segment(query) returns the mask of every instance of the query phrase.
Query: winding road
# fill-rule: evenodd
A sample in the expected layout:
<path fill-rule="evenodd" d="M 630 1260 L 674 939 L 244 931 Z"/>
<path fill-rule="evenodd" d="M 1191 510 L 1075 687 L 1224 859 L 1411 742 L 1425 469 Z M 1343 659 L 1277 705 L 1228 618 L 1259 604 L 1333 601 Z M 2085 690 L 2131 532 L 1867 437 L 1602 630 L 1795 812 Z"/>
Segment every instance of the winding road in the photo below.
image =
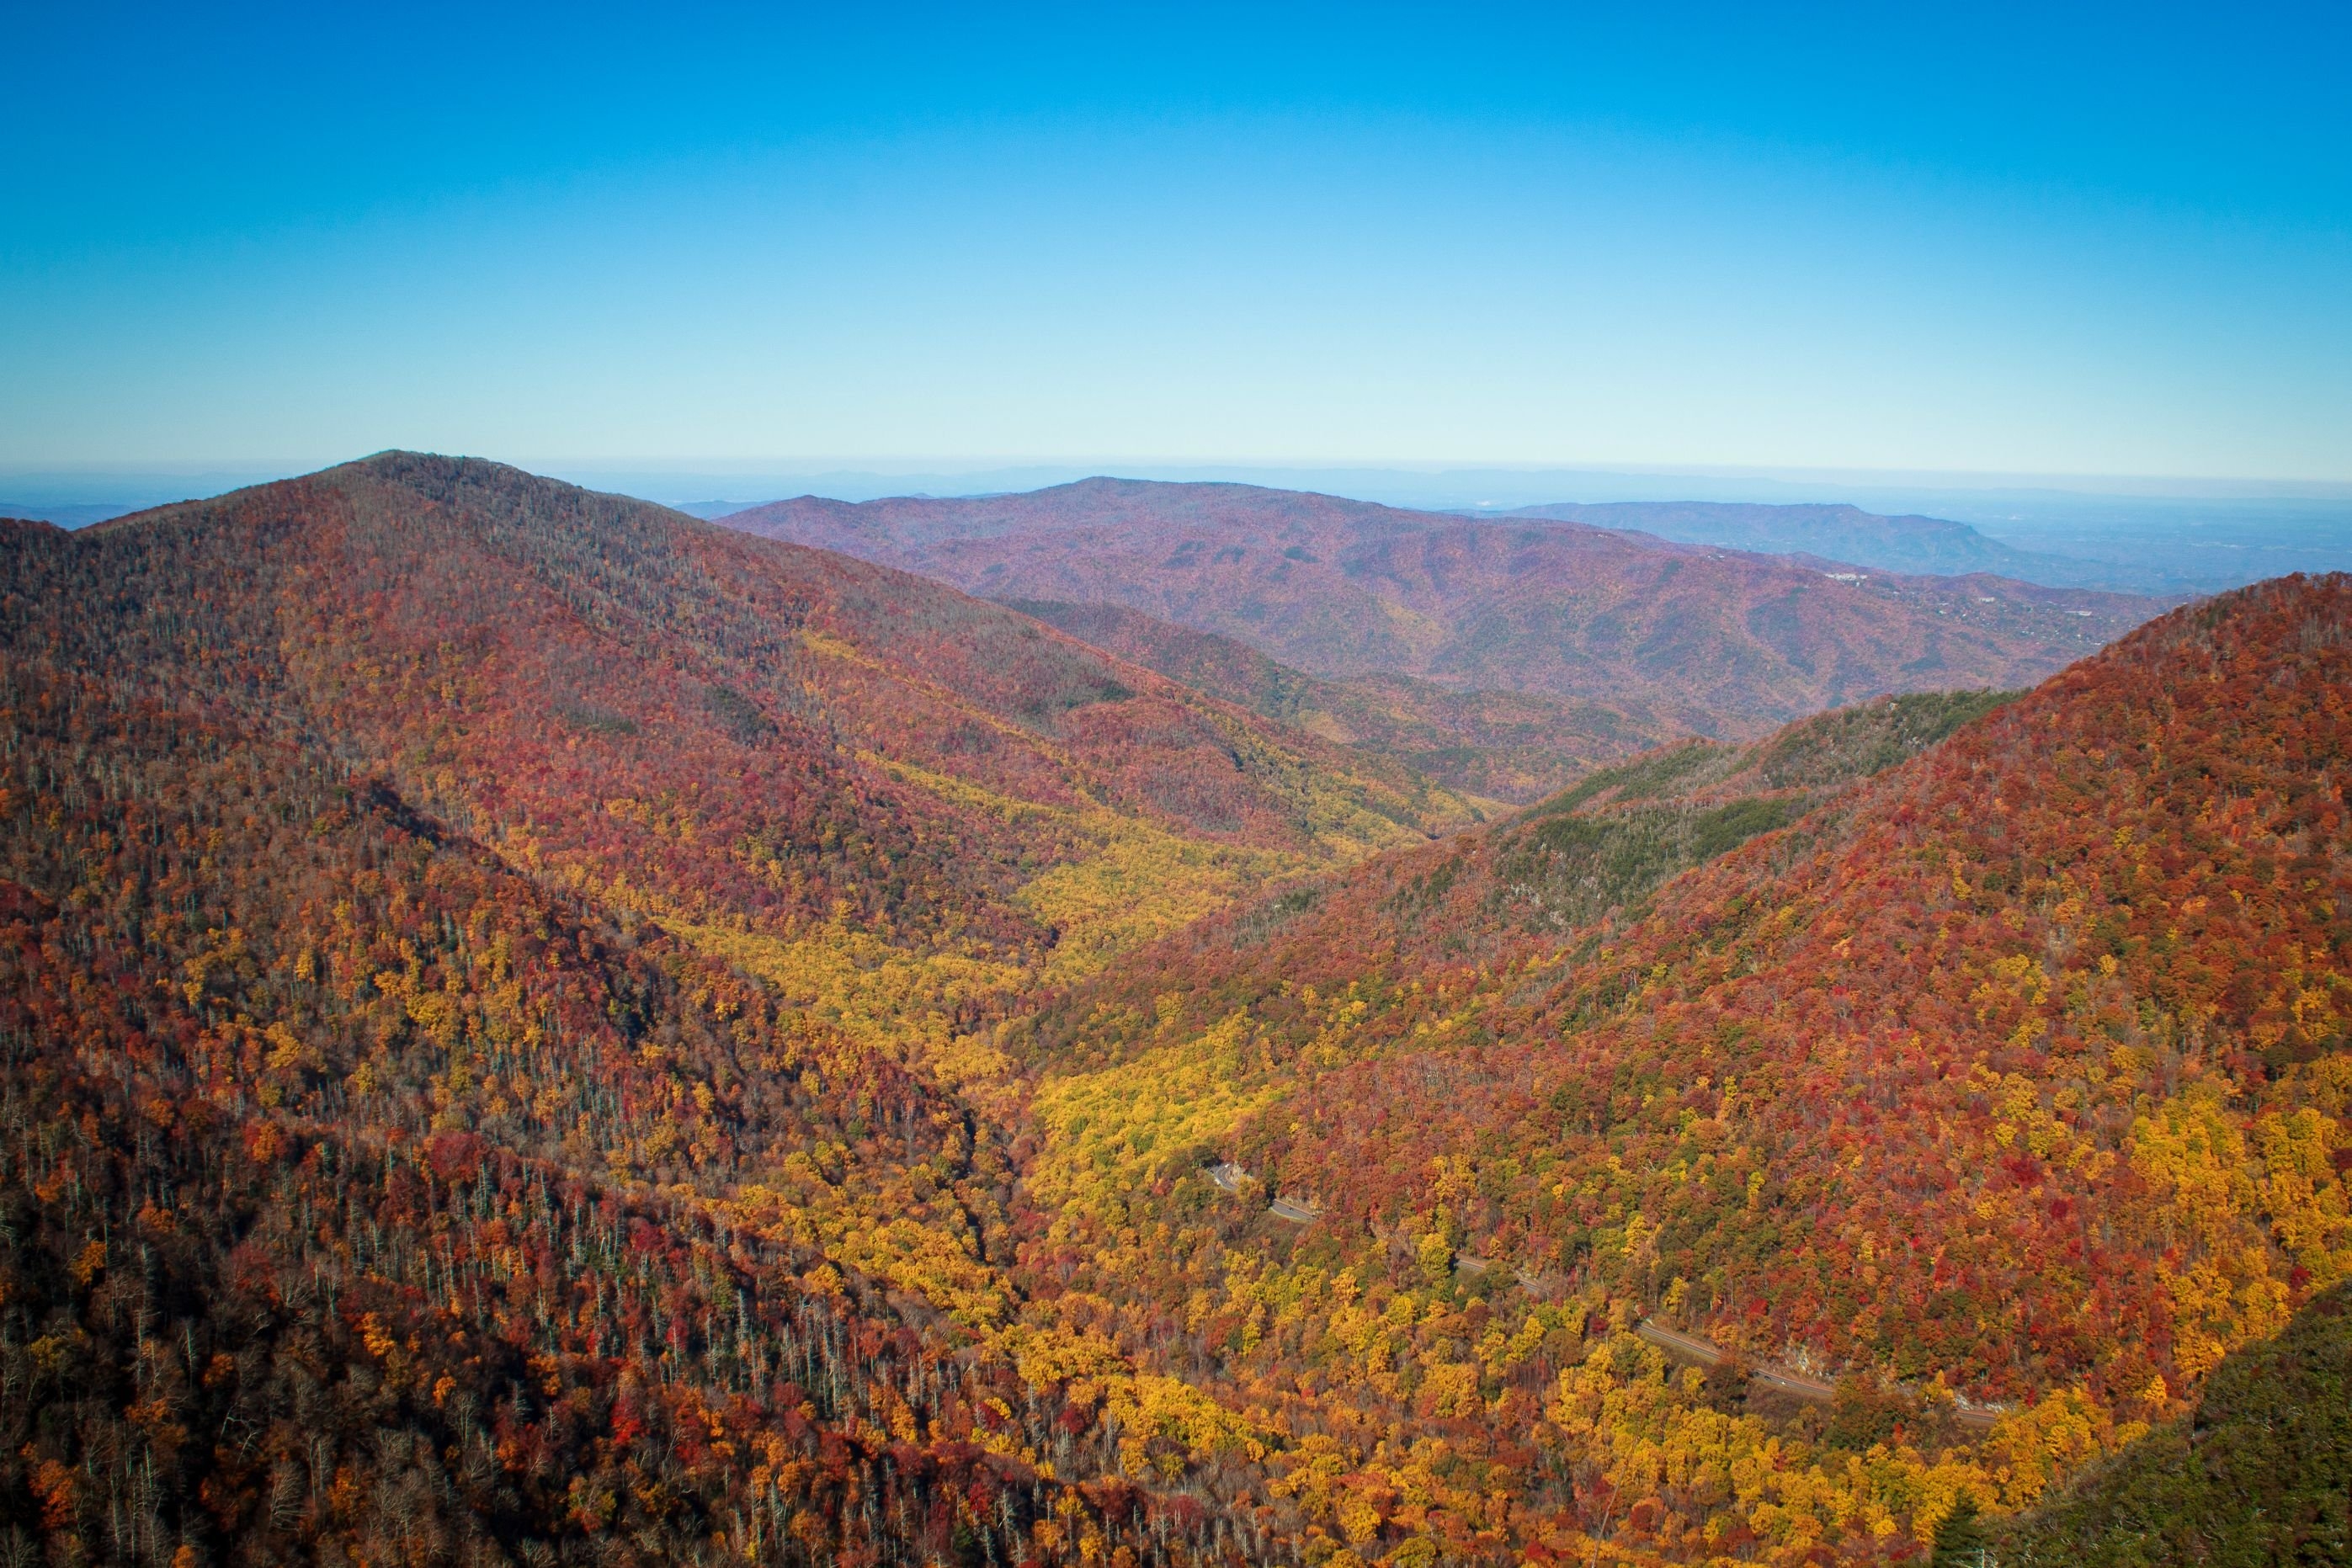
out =
<path fill-rule="evenodd" d="M 1635 1327 L 1637 1336 L 1672 1354 L 1709 1368 L 1724 1362 L 1730 1354 L 1705 1338 L 1673 1330 L 1645 1319 Z M 1800 1371 L 1770 1363 L 1758 1363 L 1748 1368 L 1751 1380 L 1807 1402 L 1827 1404 L 1834 1397 L 1834 1385 Z M 1990 1428 L 2000 1412 L 1990 1408 L 1961 1403 L 1955 1406 L 1954 1417 L 1960 1425 L 1981 1430 Z"/>
<path fill-rule="evenodd" d="M 1707 1339 L 1666 1327 L 1646 1318 L 1635 1326 L 1636 1336 L 1680 1359 L 1706 1368 L 1721 1364 L 1731 1354 Z M 1796 1369 L 1773 1363 L 1756 1363 L 1748 1367 L 1750 1380 L 1809 1403 L 1828 1404 L 1835 1397 L 1832 1384 Z M 1266 1210 L 1276 1218 L 1303 1226 L 1321 1218 L 1321 1209 L 1307 1200 L 1276 1196 Z M 1954 1406 L 1953 1417 L 1959 1425 L 1979 1430 L 1990 1429 L 2000 1410 L 1959 1401 Z M 1228 1160 L 1209 1167 L 1211 1179 L 1222 1191 L 1237 1194 L 1250 1178 L 1248 1171 Z M 1491 1265 L 1487 1259 L 1462 1253 L 1454 1261 L 1465 1273 L 1483 1274 Z M 1518 1270 L 1516 1276 L 1523 1286 L 1534 1291 L 1540 1280 Z"/>
<path fill-rule="evenodd" d="M 1274 1217 L 1296 1224 L 1310 1224 L 1321 1218 L 1321 1208 L 1307 1200 L 1277 1196 L 1269 1202 L 1268 1210 Z M 1228 1193 L 1239 1193 L 1244 1182 L 1249 1179 L 1248 1173 L 1234 1162 L 1227 1161 L 1209 1167 L 1211 1180 L 1221 1189 Z"/>

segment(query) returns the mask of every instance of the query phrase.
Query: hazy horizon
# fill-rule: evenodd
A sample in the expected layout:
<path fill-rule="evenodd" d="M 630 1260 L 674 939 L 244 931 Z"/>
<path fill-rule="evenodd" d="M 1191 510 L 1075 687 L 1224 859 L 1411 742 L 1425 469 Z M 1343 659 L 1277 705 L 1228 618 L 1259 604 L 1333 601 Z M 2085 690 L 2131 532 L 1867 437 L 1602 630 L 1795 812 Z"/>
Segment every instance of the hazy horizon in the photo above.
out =
<path fill-rule="evenodd" d="M 822 461 L 629 464 L 520 458 L 513 465 L 596 489 L 635 496 L 712 518 L 766 502 L 806 495 L 856 503 L 897 497 L 969 497 L 1031 491 L 1098 476 L 1171 482 L 1222 482 L 1312 491 L 1420 510 L 1499 514 L 1548 504 L 1733 503 L 1791 506 L 1845 505 L 1880 515 L 1921 516 L 1969 526 L 1990 540 L 2041 557 L 2044 578 L 2062 559 L 2097 566 L 2095 573 L 2057 575 L 2132 591 L 2204 592 L 2293 571 L 2352 570 L 2352 486 L 2059 476 L 1661 467 L 1235 465 L 1108 459 L 961 468 L 948 463 L 850 465 Z M 0 510 L 77 528 L 174 500 L 195 499 L 321 467 L 284 463 L 181 473 L 169 465 L 35 472 L 0 468 Z M 2026 558 L 2013 559 L 2009 569 L 2033 576 Z"/>
<path fill-rule="evenodd" d="M 941 483 L 950 490 L 877 490 L 876 495 L 973 494 L 1041 486 L 1096 476 L 1154 479 L 1243 482 L 1300 489 L 1318 478 L 1360 476 L 1534 479 L 1634 481 L 1666 491 L 1685 481 L 1701 487 L 1751 487 L 1820 490 L 1910 488 L 2185 499 L 2352 500 L 2352 479 L 2272 476 L 1676 464 L 1390 459 L 1375 463 L 1300 457 L 1258 461 L 1126 454 L 1005 457 L 826 455 L 756 457 L 521 455 L 452 450 L 444 455 L 483 458 L 585 485 L 599 477 L 674 487 L 680 497 L 709 486 L 765 489 L 777 484 L 846 479 L 879 485 Z M 57 464 L 0 464 L 0 494 L 97 502 L 186 481 L 217 482 L 222 490 L 314 472 L 394 447 L 337 455 L 294 458 L 167 459 Z"/>

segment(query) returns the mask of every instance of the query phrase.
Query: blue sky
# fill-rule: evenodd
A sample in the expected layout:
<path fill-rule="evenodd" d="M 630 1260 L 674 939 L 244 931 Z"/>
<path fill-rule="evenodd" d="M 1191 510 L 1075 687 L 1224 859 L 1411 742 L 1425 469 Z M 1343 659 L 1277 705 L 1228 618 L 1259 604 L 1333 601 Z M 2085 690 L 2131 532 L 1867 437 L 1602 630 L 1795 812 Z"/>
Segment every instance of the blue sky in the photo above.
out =
<path fill-rule="evenodd" d="M 1043 7 L 40 8 L 16 4 L 0 20 L 13 100 L 0 151 L 0 467 L 328 461 L 395 444 L 554 461 L 1018 460 L 1698 465 L 2352 479 L 2352 8 L 2310 7 Z"/>

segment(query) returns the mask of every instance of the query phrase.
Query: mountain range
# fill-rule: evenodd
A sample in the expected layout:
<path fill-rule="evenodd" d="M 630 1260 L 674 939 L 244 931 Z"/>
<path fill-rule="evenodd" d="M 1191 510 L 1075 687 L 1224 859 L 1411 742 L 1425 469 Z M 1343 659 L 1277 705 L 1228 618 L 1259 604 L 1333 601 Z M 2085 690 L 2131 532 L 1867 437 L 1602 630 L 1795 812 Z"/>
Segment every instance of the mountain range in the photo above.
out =
<path fill-rule="evenodd" d="M 784 501 L 719 519 L 725 526 L 894 564 L 993 598 L 1119 605 L 1173 623 L 1233 638 L 1289 665 L 1328 679 L 1398 673 L 1463 690 L 1494 689 L 1620 708 L 1633 724 L 1722 736 L 1753 735 L 1810 712 L 1891 692 L 2019 684 L 2040 678 L 2157 612 L 2158 602 L 2130 596 L 2047 589 L 1988 577 L 1901 577 L 1672 543 L 1573 523 L 1481 521 L 1250 486 L 1094 480 L 1020 496 L 952 500 Z"/>
<path fill-rule="evenodd" d="M 2135 622 L 2147 602 L 1996 584 L 1978 618 L 1934 591 L 1566 524 L 1484 524 L 1223 486 L 790 511 L 859 551 L 812 548 L 478 462 L 399 453 L 81 531 L 0 524 L 0 1549 L 13 1562 L 913 1563 L 1433 1568 L 1442 1562 L 1915 1562 L 1985 1539 L 2039 1562 L 2141 1536 L 2326 1558 L 2328 1423 L 2280 1426 L 2255 1367 L 2333 1388 L 2339 1284 L 2352 1275 L 2352 848 L 2342 790 L 2352 730 L 2352 580 L 2289 578 Z M 2254 1463 L 2276 1479 L 2258 1521 L 2229 1499 Z M 996 602 L 871 556 L 983 578 Z M 1887 662 L 1931 647 L 1956 690 Z M 2223 1480 L 2176 1481 L 2183 1445 Z M 1108 591 L 1164 560 L 1174 585 Z"/>

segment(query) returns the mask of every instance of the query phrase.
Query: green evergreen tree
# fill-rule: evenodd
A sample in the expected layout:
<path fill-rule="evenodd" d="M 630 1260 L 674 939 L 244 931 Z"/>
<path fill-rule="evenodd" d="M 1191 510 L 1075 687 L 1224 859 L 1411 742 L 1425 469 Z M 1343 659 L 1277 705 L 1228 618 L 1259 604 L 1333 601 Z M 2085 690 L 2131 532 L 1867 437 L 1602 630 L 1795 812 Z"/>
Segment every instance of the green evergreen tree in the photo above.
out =
<path fill-rule="evenodd" d="M 1936 1531 L 1930 1560 L 1931 1568 L 1986 1568 L 1989 1562 L 1984 1533 L 1979 1521 L 1977 1507 L 1972 1500 L 1963 1495 Z"/>

